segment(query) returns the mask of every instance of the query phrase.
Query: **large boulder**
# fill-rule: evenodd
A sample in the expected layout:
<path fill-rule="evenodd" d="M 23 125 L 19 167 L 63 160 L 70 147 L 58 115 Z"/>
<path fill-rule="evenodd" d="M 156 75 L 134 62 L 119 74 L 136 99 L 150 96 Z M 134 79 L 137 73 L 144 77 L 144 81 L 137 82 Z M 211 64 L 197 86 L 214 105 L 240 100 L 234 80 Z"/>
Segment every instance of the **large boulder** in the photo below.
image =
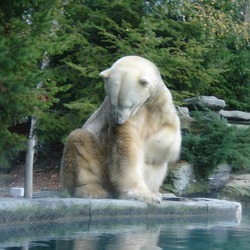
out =
<path fill-rule="evenodd" d="M 238 111 L 236 110 L 232 111 L 228 111 L 222 110 L 219 113 L 222 117 L 226 118 L 229 122 L 233 123 L 250 124 L 250 113 L 248 112 Z"/>
<path fill-rule="evenodd" d="M 196 121 L 195 120 L 194 118 L 190 117 L 189 113 L 189 109 L 186 107 L 179 107 L 178 105 L 177 110 L 177 112 L 180 119 L 181 125 L 181 129 L 186 130 L 190 130 L 192 122 Z"/>
<path fill-rule="evenodd" d="M 213 172 L 213 174 L 209 176 L 209 188 L 212 190 L 218 190 L 222 188 L 227 182 L 228 181 L 230 176 L 230 172 L 232 168 L 230 165 L 226 164 L 219 164 Z"/>
<path fill-rule="evenodd" d="M 229 181 L 219 193 L 219 197 L 228 199 L 233 200 L 248 202 L 250 201 L 250 174 L 242 174 L 240 175 L 231 175 L 231 176 Z"/>
<path fill-rule="evenodd" d="M 216 197 L 217 193 L 225 186 L 228 181 L 230 177 L 231 166 L 227 164 L 219 164 L 213 172 L 209 177 L 208 180 L 197 180 L 194 174 L 193 166 L 186 162 L 181 162 L 169 165 L 168 176 L 166 182 L 163 186 L 163 190 L 164 189 L 173 193 L 176 195 L 190 196 L 194 197 L 195 196 Z"/>
<path fill-rule="evenodd" d="M 185 162 L 181 162 L 183 163 L 178 163 L 170 165 L 168 171 L 168 173 L 167 184 L 162 187 L 169 191 L 170 191 L 177 195 L 182 195 L 187 187 L 194 178 L 194 174 L 192 166 L 189 163 Z"/>
<path fill-rule="evenodd" d="M 218 111 L 224 108 L 225 106 L 226 105 L 224 100 L 219 99 L 214 96 L 199 96 L 197 97 L 189 98 L 184 100 L 184 101 L 190 110 L 196 110 L 194 109 L 202 110 L 209 109 L 214 111 Z"/>

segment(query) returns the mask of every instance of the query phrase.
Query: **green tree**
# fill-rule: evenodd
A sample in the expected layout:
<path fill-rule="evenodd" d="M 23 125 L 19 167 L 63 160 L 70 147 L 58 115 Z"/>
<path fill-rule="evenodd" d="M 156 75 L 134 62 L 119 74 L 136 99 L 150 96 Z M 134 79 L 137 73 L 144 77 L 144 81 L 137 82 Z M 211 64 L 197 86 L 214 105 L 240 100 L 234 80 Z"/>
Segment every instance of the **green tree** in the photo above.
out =
<path fill-rule="evenodd" d="M 61 6 L 62 14 L 58 18 L 59 29 L 55 32 L 54 37 L 56 44 L 61 43 L 66 47 L 63 51 L 57 50 L 54 46 L 48 54 L 52 55 L 50 69 L 51 73 L 50 78 L 60 86 L 71 85 L 67 92 L 62 92 L 57 95 L 59 102 L 41 115 L 38 125 L 38 133 L 47 140 L 63 140 L 71 130 L 82 125 L 87 118 L 101 103 L 105 95 L 102 81 L 98 77 L 99 73 L 108 67 L 116 60 L 125 55 L 137 54 L 150 59 L 159 67 L 166 85 L 171 89 L 177 104 L 181 104 L 183 99 L 190 96 L 211 94 L 224 99 L 231 107 L 248 110 L 246 104 L 249 78 L 248 74 L 247 63 L 241 64 L 246 76 L 234 66 L 234 56 L 248 49 L 246 45 L 248 37 L 247 26 L 240 14 L 241 6 L 232 1 L 226 2 L 220 1 L 216 3 L 199 1 L 191 2 L 186 0 L 180 1 L 123 1 L 77 1 L 71 0 Z M 232 83 L 232 77 L 236 72 L 238 81 Z M 234 91 L 238 88 L 243 90 L 236 95 Z"/>
<path fill-rule="evenodd" d="M 48 108 L 57 100 L 54 96 L 61 89 L 56 86 L 56 82 L 49 81 L 49 71 L 41 70 L 41 65 L 44 56 L 50 45 L 51 41 L 50 32 L 53 27 L 53 22 L 56 18 L 54 11 L 56 7 L 56 3 L 45 4 L 44 1 L 29 1 L 2 1 L 0 4 L 0 33 L 1 37 L 0 44 L 0 110 L 0 164 L 4 166 L 8 166 L 8 160 L 16 153 L 20 150 L 24 150 L 26 146 L 26 137 L 9 129 L 9 128 L 28 119 L 34 112 L 34 107 L 43 110 Z M 42 88 L 37 88 L 38 83 L 42 84 Z"/>
<path fill-rule="evenodd" d="M 37 129 L 38 134 L 47 140 L 51 140 L 64 139 L 67 134 L 76 127 L 80 127 L 86 119 L 100 104 L 103 100 L 105 94 L 104 92 L 103 83 L 99 77 L 100 72 L 110 66 L 116 60 L 120 57 L 129 54 L 135 54 L 134 49 L 134 45 L 127 38 L 129 29 L 137 29 L 141 22 L 143 1 L 128 1 L 124 2 L 116 1 L 110 2 L 100 0 L 96 1 L 70 1 L 62 7 L 63 13 L 58 20 L 59 28 L 54 35 L 54 39 L 63 43 L 67 40 L 67 51 L 59 51 L 55 54 L 49 50 L 48 53 L 52 55 L 50 69 L 52 79 L 57 82 L 58 86 L 70 85 L 70 89 L 58 95 L 59 102 L 52 107 L 44 116 L 39 119 Z"/>
<path fill-rule="evenodd" d="M 244 8 L 244 0 L 235 1 L 181 0 L 170 1 L 166 0 L 129 1 L 85 0 L 51 1 L 50 3 L 39 0 L 12 1 L 0 3 L 1 36 L 0 47 L 0 62 L 1 66 L 0 79 L 1 134 L 0 153 L 9 159 L 10 153 L 26 146 L 23 139 L 15 133 L 10 132 L 9 127 L 23 119 L 34 114 L 38 121 L 36 130 L 41 141 L 52 143 L 64 140 L 70 131 L 81 126 L 88 117 L 101 103 L 105 95 L 102 81 L 99 78 L 98 74 L 122 56 L 136 54 L 152 60 L 159 68 L 166 84 L 172 92 L 176 103 L 180 104 L 184 98 L 195 95 L 203 95 L 210 94 L 225 99 L 230 108 L 236 108 L 242 110 L 249 110 L 249 27 L 241 13 Z M 41 63 L 46 52 L 51 63 L 45 70 L 41 70 Z M 42 83 L 43 88 L 36 89 L 37 83 Z M 41 96 L 46 98 L 46 102 L 41 101 Z M 38 107 L 34 113 L 34 106 Z"/>
<path fill-rule="evenodd" d="M 192 18 L 200 23 L 204 32 L 205 39 L 209 40 L 211 47 L 208 60 L 210 59 L 216 68 L 223 69 L 219 81 L 213 81 L 206 93 L 225 99 L 229 109 L 236 109 L 248 111 L 250 110 L 250 78 L 249 71 L 250 59 L 249 54 L 250 50 L 249 45 L 249 24 L 246 11 L 249 4 L 249 2 L 245 0 L 241 0 L 237 1 L 233 0 L 225 1 L 224 0 L 214 1 L 201 0 L 196 2 L 194 9 L 197 10 L 192 14 Z"/>
<path fill-rule="evenodd" d="M 207 178 L 212 172 L 214 168 L 218 166 L 218 164 L 225 163 L 231 164 L 234 170 L 249 168 L 250 164 L 250 128 L 238 128 L 234 126 L 228 126 L 226 120 L 222 120 L 213 112 L 211 111 L 206 114 L 197 112 L 193 114 L 196 120 L 193 125 L 192 132 L 187 133 L 183 138 L 182 151 L 182 159 L 187 161 L 193 165 L 197 177 L 202 178 Z"/>

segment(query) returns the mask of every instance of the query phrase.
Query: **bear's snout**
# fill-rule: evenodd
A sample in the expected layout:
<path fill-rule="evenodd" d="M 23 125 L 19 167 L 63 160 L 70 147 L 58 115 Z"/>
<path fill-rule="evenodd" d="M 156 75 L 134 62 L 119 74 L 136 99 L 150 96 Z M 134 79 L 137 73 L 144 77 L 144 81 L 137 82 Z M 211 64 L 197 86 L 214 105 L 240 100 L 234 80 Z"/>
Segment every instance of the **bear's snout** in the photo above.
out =
<path fill-rule="evenodd" d="M 116 125 L 121 125 L 123 124 L 129 119 L 130 113 L 129 109 L 123 109 L 121 110 L 115 107 L 112 107 L 112 117 L 115 124 Z"/>
<path fill-rule="evenodd" d="M 126 120 L 125 120 L 120 116 L 119 115 L 115 117 L 114 121 L 115 125 L 116 125 L 120 126 L 126 122 Z"/>

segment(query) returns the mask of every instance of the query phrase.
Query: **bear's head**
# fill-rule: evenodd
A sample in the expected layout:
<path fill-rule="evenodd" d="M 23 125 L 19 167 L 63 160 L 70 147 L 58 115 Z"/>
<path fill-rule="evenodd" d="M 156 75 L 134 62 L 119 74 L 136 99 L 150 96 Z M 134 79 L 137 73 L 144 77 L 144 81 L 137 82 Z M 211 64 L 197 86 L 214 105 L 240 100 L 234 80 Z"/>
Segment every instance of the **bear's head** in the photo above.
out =
<path fill-rule="evenodd" d="M 108 97 L 110 101 L 112 112 L 112 116 L 114 121 L 116 125 L 121 125 L 127 121 L 129 117 L 135 115 L 140 108 L 142 106 L 147 102 L 154 99 L 158 94 L 161 88 L 164 84 L 162 81 L 159 70 L 157 68 L 153 63 L 141 57 L 137 56 L 127 56 L 122 58 L 117 61 L 108 69 L 100 73 L 101 78 L 105 81 L 105 89 Z"/>

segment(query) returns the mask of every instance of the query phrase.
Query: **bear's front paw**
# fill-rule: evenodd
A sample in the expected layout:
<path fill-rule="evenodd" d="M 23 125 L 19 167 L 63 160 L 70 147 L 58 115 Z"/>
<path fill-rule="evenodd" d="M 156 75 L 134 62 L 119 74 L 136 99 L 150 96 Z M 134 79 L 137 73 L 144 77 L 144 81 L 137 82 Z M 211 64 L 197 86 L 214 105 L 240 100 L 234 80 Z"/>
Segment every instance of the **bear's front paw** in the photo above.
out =
<path fill-rule="evenodd" d="M 162 195 L 159 193 L 152 193 L 142 196 L 143 201 L 147 203 L 147 204 L 154 205 L 160 204 L 162 199 Z"/>
<path fill-rule="evenodd" d="M 140 201 L 146 202 L 147 204 L 154 205 L 160 204 L 162 199 L 162 195 L 159 193 L 154 193 L 147 191 L 149 192 L 140 192 L 133 190 L 128 191 L 128 192 L 121 195 L 120 194 L 120 198 L 125 199 L 134 199 Z"/>

